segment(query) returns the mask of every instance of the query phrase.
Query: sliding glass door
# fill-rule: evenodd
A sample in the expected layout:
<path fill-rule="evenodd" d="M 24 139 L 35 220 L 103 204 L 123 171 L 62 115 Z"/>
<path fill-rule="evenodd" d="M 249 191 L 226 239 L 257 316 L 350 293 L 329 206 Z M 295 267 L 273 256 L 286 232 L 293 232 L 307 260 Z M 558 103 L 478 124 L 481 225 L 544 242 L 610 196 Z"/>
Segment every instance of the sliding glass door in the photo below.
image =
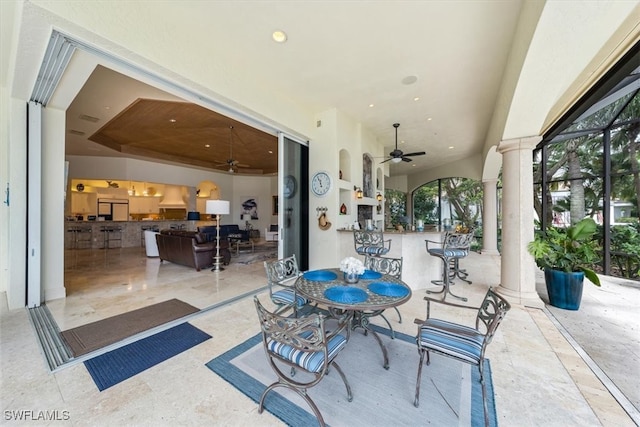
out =
<path fill-rule="evenodd" d="M 278 214 L 279 220 L 279 258 L 287 257 L 296 254 L 300 270 L 307 270 L 309 265 L 308 254 L 308 237 L 309 233 L 308 224 L 308 147 L 307 143 L 295 140 L 290 137 L 280 133 L 279 138 L 279 210 Z"/>

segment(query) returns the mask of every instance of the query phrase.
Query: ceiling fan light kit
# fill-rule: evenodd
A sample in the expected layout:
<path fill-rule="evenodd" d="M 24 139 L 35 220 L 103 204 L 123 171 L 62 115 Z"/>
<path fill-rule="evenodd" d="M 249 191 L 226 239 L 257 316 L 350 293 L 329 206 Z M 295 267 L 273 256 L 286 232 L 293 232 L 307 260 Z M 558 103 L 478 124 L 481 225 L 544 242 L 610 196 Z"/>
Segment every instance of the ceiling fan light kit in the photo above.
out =
<path fill-rule="evenodd" d="M 404 154 L 403 151 L 398 149 L 398 127 L 400 126 L 399 122 L 392 125 L 395 129 L 395 149 L 389 153 L 390 158 L 387 159 L 381 162 L 382 163 L 389 161 L 396 164 L 402 161 L 406 162 L 410 162 L 413 160 L 409 157 L 424 155 L 426 154 L 424 151 L 420 152 L 416 152 Z"/>
<path fill-rule="evenodd" d="M 230 132 L 229 139 L 229 158 L 223 163 L 217 164 L 214 166 L 218 167 L 223 166 L 228 167 L 227 172 L 230 173 L 236 173 L 236 168 L 243 167 L 250 167 L 249 165 L 241 164 L 233 158 L 233 152 L 232 148 L 233 142 L 233 134 L 234 126 L 230 124 L 229 128 Z"/>

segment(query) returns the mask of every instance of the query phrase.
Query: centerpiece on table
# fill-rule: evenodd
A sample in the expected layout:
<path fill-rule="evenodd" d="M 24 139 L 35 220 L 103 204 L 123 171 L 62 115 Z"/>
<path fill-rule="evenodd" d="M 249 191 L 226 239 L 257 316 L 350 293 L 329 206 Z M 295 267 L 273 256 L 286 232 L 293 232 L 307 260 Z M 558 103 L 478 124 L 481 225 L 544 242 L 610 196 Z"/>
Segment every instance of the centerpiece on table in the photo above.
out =
<path fill-rule="evenodd" d="M 343 259 L 340 263 L 340 269 L 343 273 L 345 282 L 350 283 L 357 283 L 361 275 L 365 272 L 365 268 L 363 263 L 359 259 L 352 257 L 348 257 Z"/>

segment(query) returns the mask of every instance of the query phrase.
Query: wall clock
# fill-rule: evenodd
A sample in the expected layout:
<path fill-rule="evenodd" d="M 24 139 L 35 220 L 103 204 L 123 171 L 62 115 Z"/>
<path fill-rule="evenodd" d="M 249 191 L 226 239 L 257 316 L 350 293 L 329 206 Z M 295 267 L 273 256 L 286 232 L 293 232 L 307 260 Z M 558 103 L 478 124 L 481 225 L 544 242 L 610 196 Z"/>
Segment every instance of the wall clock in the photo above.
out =
<path fill-rule="evenodd" d="M 284 178 L 283 183 L 283 193 L 284 197 L 288 198 L 292 198 L 296 194 L 297 188 L 297 182 L 294 176 L 290 175 L 288 175 Z"/>
<path fill-rule="evenodd" d="M 311 189 L 314 194 L 319 197 L 325 196 L 331 188 L 332 183 L 330 175 L 327 172 L 321 171 L 314 174 L 311 181 Z"/>

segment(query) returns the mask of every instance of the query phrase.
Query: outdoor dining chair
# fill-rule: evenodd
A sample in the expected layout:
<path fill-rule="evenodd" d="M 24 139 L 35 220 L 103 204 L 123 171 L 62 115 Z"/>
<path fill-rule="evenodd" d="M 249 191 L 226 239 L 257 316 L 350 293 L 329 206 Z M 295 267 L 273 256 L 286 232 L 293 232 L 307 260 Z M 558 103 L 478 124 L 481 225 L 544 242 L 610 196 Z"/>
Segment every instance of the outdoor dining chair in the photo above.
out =
<path fill-rule="evenodd" d="M 389 275 L 401 280 L 402 280 L 402 274 L 403 258 L 378 257 L 370 256 L 365 256 L 365 260 L 364 265 L 366 269 L 372 270 L 380 273 Z M 390 323 L 383 313 L 379 315 L 385 320 L 391 331 L 391 337 L 395 339 L 395 333 Z M 393 307 L 397 314 L 399 319 L 399 323 L 402 323 L 402 317 L 397 307 Z"/>
<path fill-rule="evenodd" d="M 356 252 L 360 255 L 382 256 L 389 252 L 391 244 L 391 239 L 385 240 L 382 230 L 353 230 L 354 244 Z"/>
<path fill-rule="evenodd" d="M 425 240 L 426 244 L 426 249 L 429 255 L 440 258 L 443 262 L 442 279 L 430 281 L 434 284 L 443 286 L 441 291 L 431 291 L 427 290 L 427 293 L 443 293 L 443 299 L 448 294 L 463 301 L 467 301 L 467 298 L 456 295 L 451 292 L 450 288 L 456 276 L 469 284 L 473 282 L 467 279 L 467 271 L 459 268 L 459 260 L 468 256 L 471 243 L 474 237 L 474 229 L 470 229 L 467 233 L 451 231 L 446 232 L 441 242 L 429 240 Z"/>
<path fill-rule="evenodd" d="M 317 313 L 313 313 L 306 317 L 296 318 L 284 317 L 268 311 L 263 307 L 258 298 L 254 295 L 254 300 L 260 322 L 264 348 L 269 364 L 278 378 L 276 382 L 268 386 L 262 394 L 259 403 L 259 414 L 263 411 L 265 398 L 270 391 L 279 387 L 290 389 L 299 395 L 310 406 L 320 425 L 325 426 L 324 419 L 316 404 L 307 393 L 307 389 L 316 385 L 327 376 L 330 367 L 335 368 L 345 385 L 349 403 L 353 398 L 351 388 L 344 373 L 335 360 L 340 351 L 344 349 L 348 340 L 350 331 L 349 325 L 350 317 L 344 317 L 330 333 L 325 330 L 325 319 Z M 294 376 L 286 373 L 286 367 L 300 371 Z"/>
<path fill-rule="evenodd" d="M 274 261 L 265 261 L 264 264 L 267 276 L 269 293 L 271 300 L 277 306 L 276 313 L 281 314 L 292 307 L 295 316 L 297 316 L 297 310 L 309 303 L 306 299 L 296 294 L 294 286 L 296 280 L 301 274 L 299 270 L 297 260 L 295 255 Z"/>
<path fill-rule="evenodd" d="M 423 297 L 427 302 L 426 320 L 415 319 L 415 323 L 419 325 L 416 340 L 420 357 L 416 385 L 414 405 L 419 407 L 419 397 L 422 369 L 426 359 L 426 365 L 430 363 L 430 352 L 432 352 L 467 363 L 478 366 L 482 388 L 485 422 L 486 426 L 488 422 L 485 381 L 484 380 L 484 361 L 486 348 L 491 341 L 500 323 L 510 309 L 510 305 L 506 300 L 489 288 L 479 308 L 451 303 L 442 300 Z M 431 317 L 431 302 L 458 308 L 476 310 L 475 328 L 444 320 Z"/>

